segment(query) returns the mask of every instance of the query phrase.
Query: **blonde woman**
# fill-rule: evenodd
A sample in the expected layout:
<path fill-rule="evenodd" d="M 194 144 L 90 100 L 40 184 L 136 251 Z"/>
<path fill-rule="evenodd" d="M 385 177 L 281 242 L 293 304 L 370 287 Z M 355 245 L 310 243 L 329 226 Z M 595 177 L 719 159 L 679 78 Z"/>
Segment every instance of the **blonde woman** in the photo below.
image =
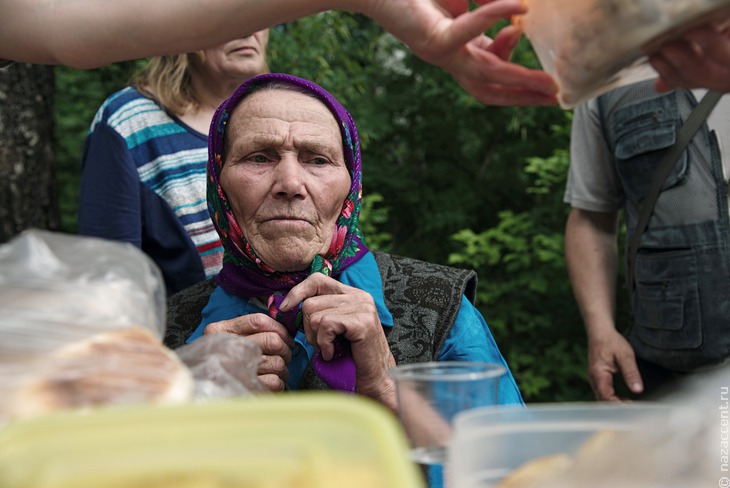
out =
<path fill-rule="evenodd" d="M 207 211 L 205 190 L 206 186 L 207 132 L 216 107 L 243 82 L 256 75 L 268 72 L 265 50 L 268 39 L 268 29 L 247 37 L 228 42 L 217 47 L 193 53 L 154 57 L 136 77 L 132 85 L 110 96 L 102 105 L 93 120 L 84 150 L 78 221 L 78 233 L 132 243 L 149 255 L 162 271 L 168 295 L 216 274 L 221 267 L 222 247 Z"/>

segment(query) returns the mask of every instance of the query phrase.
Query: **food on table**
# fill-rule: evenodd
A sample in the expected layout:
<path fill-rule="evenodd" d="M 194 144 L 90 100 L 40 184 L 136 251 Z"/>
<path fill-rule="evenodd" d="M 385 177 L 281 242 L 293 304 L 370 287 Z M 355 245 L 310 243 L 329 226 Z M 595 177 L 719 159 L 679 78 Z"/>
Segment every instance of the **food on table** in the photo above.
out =
<path fill-rule="evenodd" d="M 564 453 L 560 453 L 538 457 L 523 464 L 514 470 L 498 484 L 496 488 L 539 488 L 543 483 L 557 478 L 568 470 L 577 462 L 593 462 L 601 459 L 602 452 L 619 435 L 615 430 L 607 429 L 602 429 L 590 436 L 580 447 L 574 457 Z"/>
<path fill-rule="evenodd" d="M 527 462 L 511 472 L 508 476 L 501 480 L 496 488 L 530 488 L 537 487 L 544 479 L 549 479 L 566 471 L 573 463 L 573 458 L 567 454 L 562 453 L 539 457 Z"/>
<path fill-rule="evenodd" d="M 10 400 L 7 416 L 12 419 L 30 418 L 61 410 L 124 404 L 143 403 L 163 404 L 184 402 L 192 397 L 193 381 L 189 371 L 171 350 L 167 348 L 147 330 L 140 327 L 129 327 L 93 335 L 88 339 L 70 344 L 59 349 L 43 362 L 27 380 L 21 382 Z"/>

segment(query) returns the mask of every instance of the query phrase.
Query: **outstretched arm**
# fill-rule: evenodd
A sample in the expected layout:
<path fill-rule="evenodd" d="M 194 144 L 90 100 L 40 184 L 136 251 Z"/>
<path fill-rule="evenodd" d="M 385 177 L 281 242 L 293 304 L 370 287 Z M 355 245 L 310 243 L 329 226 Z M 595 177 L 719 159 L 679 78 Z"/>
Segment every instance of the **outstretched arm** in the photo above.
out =
<path fill-rule="evenodd" d="M 93 68 L 114 62 L 163 54 L 186 52 L 211 47 L 271 26 L 330 9 L 341 9 L 363 13 L 410 47 L 417 56 L 450 72 L 464 88 L 481 101 L 490 104 L 554 104 L 556 87 L 551 77 L 542 71 L 528 69 L 509 62 L 509 56 L 520 35 L 509 29 L 492 40 L 482 33 L 498 20 L 525 11 L 518 0 L 481 0 L 482 6 L 469 12 L 467 0 L 276 0 L 127 0 L 120 2 L 97 0 L 0 0 L 0 58 L 40 64 L 62 64 L 78 68 Z"/>
<path fill-rule="evenodd" d="M 79 68 L 94 68 L 114 62 L 164 54 L 174 54 L 212 47 L 233 39 L 242 37 L 267 27 L 325 10 L 330 6 L 325 0 L 277 0 L 128 0 L 115 2 L 103 0 L 0 0 L 0 58 L 40 64 L 61 64 Z"/>

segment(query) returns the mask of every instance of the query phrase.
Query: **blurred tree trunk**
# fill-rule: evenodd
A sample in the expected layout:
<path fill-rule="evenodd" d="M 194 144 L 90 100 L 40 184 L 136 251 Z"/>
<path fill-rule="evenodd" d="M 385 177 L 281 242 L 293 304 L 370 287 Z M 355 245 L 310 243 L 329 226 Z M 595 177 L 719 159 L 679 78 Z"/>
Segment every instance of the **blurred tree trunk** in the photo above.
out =
<path fill-rule="evenodd" d="M 0 243 L 5 242 L 27 228 L 33 227 L 54 230 L 58 229 L 60 217 L 54 146 L 54 67 L 17 63 L 4 70 L 0 70 Z"/>

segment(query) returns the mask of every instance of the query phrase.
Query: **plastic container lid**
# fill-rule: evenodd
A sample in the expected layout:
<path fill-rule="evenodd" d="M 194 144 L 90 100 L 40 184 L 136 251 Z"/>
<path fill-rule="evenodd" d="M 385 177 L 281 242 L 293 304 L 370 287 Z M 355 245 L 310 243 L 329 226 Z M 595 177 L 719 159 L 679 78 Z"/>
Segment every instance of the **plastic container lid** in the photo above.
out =
<path fill-rule="evenodd" d="M 158 407 L 116 407 L 85 413 L 64 413 L 8 425 L 0 430 L 0 485 L 4 488 L 189 488 L 253 488 L 266 487 L 295 488 L 363 487 L 424 488 L 423 480 L 415 464 L 410 461 L 407 441 L 394 415 L 378 404 L 364 398 L 331 393 L 299 393 L 294 395 L 269 395 L 197 405 Z"/>

